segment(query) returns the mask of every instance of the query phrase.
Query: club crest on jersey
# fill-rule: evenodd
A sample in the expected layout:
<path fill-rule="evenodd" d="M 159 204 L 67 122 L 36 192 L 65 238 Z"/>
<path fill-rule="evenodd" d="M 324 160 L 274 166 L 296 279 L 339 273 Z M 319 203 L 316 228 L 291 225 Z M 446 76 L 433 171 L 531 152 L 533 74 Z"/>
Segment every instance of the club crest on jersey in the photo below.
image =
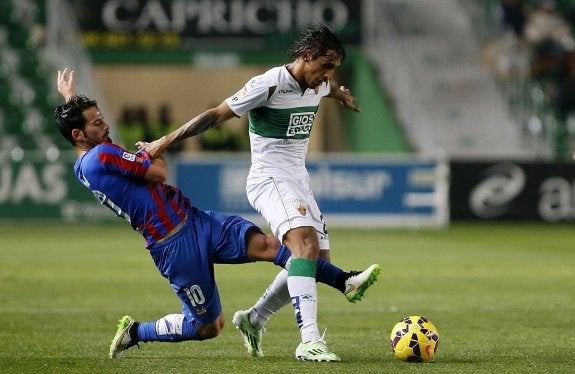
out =
<path fill-rule="evenodd" d="M 309 135 L 312 127 L 315 116 L 315 112 L 303 112 L 301 113 L 291 113 L 288 127 L 286 132 L 286 136 Z"/>
<path fill-rule="evenodd" d="M 203 306 L 199 306 L 195 308 L 196 310 L 197 315 L 201 316 L 206 314 L 207 312 L 206 308 Z"/>
<path fill-rule="evenodd" d="M 296 210 L 303 216 L 305 216 L 307 213 L 307 208 L 305 204 L 301 203 L 300 203 L 296 206 Z"/>
<path fill-rule="evenodd" d="M 127 160 L 130 161 L 134 162 L 136 159 L 136 155 L 128 152 L 123 152 L 122 157 L 122 158 Z"/>

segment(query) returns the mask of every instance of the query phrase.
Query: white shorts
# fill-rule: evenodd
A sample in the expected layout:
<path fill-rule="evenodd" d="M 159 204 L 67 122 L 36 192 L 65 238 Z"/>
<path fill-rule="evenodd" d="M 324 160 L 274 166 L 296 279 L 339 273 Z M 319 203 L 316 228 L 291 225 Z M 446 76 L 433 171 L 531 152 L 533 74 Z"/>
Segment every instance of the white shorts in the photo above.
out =
<path fill-rule="evenodd" d="M 272 232 L 279 240 L 283 242 L 283 237 L 289 230 L 299 227 L 314 227 L 318 236 L 320 250 L 329 250 L 329 240 L 324 220 L 309 185 L 309 178 L 298 181 L 265 176 L 251 177 L 247 181 L 246 189 L 248 199 L 253 208 L 257 210 L 267 222 Z"/>

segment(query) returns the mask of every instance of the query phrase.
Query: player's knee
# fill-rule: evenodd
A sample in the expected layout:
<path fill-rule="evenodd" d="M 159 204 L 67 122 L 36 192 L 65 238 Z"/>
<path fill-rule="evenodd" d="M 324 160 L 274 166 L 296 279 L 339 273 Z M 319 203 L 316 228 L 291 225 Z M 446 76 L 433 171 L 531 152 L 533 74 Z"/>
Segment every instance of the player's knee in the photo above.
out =
<path fill-rule="evenodd" d="M 208 325 L 203 325 L 199 327 L 198 328 L 198 334 L 201 338 L 202 340 L 211 339 L 217 337 L 220 333 L 221 329 L 216 326 L 212 324 L 206 324 Z"/>
<path fill-rule="evenodd" d="M 218 317 L 215 321 L 207 324 L 201 325 L 197 325 L 197 330 L 198 334 L 203 340 L 207 339 L 211 339 L 217 337 L 220 333 L 224 326 L 224 320 L 222 316 L 222 318 Z"/>
<path fill-rule="evenodd" d="M 266 235 L 266 240 L 265 238 L 266 244 L 266 252 L 268 252 L 271 254 L 275 255 L 279 249 L 279 248 L 281 244 L 279 240 L 273 236 L 271 235 Z"/>
<path fill-rule="evenodd" d="M 279 240 L 272 235 L 265 235 L 263 239 L 263 243 L 259 257 L 265 261 L 273 261 L 276 256 L 278 251 L 281 244 Z"/>
<path fill-rule="evenodd" d="M 247 253 L 249 258 L 253 260 L 260 261 L 273 261 L 278 250 L 281 242 L 271 235 L 265 235 L 258 231 L 253 230 L 248 233 L 246 237 Z"/>
<path fill-rule="evenodd" d="M 293 258 L 299 257 L 313 259 L 317 259 L 319 255 L 319 242 L 314 227 L 299 227 L 288 231 L 284 237 L 284 244 L 291 250 Z"/>

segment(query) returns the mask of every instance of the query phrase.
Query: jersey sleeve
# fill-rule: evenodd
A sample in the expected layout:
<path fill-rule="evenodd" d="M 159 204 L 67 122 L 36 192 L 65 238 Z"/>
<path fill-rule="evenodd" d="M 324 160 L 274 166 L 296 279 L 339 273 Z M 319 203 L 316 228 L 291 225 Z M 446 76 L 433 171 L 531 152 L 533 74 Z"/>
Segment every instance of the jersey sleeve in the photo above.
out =
<path fill-rule="evenodd" d="M 102 144 L 99 150 L 98 157 L 99 161 L 107 168 L 111 171 L 115 173 L 134 178 L 139 178 L 143 179 L 150 165 L 150 158 L 145 152 L 131 153 L 113 144 Z"/>
<path fill-rule="evenodd" d="M 226 103 L 237 116 L 241 116 L 247 112 L 253 109 L 264 105 L 267 100 L 268 100 L 269 90 L 274 84 L 267 79 L 266 75 L 260 75 L 251 79 L 245 84 L 243 88 L 225 100 Z"/>

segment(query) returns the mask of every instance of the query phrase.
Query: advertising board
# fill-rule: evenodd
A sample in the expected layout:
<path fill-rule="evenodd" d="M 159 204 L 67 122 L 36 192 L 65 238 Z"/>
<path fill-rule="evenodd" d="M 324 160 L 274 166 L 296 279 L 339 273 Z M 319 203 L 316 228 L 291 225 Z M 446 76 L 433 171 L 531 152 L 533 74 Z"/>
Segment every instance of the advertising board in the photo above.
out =
<path fill-rule="evenodd" d="M 451 161 L 450 212 L 451 220 L 540 220 L 549 222 L 570 221 L 575 221 L 575 164 L 568 162 L 560 162 L 466 161 Z"/>
<path fill-rule="evenodd" d="M 329 225 L 367 227 L 406 226 L 443 226 L 448 223 L 447 182 L 448 175 L 447 168 L 443 163 L 435 161 L 369 159 L 360 157 L 348 158 L 335 157 L 312 159 L 307 163 L 314 195 Z M 202 209 L 219 211 L 231 214 L 240 214 L 260 223 L 259 217 L 247 200 L 245 189 L 246 179 L 250 166 L 249 159 L 227 158 L 215 158 L 217 159 L 183 160 L 176 165 L 177 185 L 192 199 L 192 204 Z"/>

